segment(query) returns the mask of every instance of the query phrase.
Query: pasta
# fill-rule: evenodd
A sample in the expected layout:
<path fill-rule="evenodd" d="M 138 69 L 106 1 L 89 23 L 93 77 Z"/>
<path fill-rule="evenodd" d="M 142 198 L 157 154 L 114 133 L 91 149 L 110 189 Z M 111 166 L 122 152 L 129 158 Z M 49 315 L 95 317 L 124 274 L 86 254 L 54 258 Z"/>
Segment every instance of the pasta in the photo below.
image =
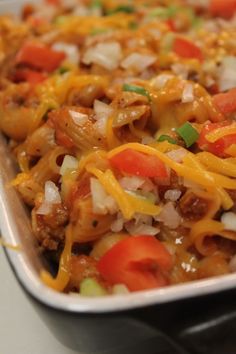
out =
<path fill-rule="evenodd" d="M 64 293 L 77 292 L 84 296 L 98 296 L 116 293 L 118 288 L 125 293 L 156 288 L 235 272 L 232 266 L 236 253 L 236 52 L 236 3 L 229 8 L 227 1 L 213 0 L 198 3 L 186 0 L 142 0 L 126 2 L 122 0 L 72 0 L 47 0 L 41 5 L 24 5 L 20 22 L 6 16 L 0 16 L 0 129 L 7 138 L 10 150 L 21 170 L 12 182 L 31 212 L 32 229 L 40 252 L 56 267 L 56 275 L 51 274 L 46 268 L 41 270 L 40 277 L 47 286 Z"/>

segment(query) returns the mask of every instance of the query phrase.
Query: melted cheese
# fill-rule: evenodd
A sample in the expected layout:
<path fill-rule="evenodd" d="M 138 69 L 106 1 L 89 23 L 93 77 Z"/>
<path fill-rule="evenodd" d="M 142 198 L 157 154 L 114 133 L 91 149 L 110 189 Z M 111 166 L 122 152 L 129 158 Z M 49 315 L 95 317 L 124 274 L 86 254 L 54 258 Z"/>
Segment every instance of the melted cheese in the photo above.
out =
<path fill-rule="evenodd" d="M 149 155 L 153 155 L 157 157 L 169 167 L 175 171 L 179 176 L 184 177 L 192 181 L 205 187 L 217 188 L 218 186 L 229 189 L 236 189 L 236 181 L 224 176 L 211 172 L 204 170 L 197 170 L 193 168 L 187 166 L 183 164 L 178 163 L 174 161 L 165 154 L 149 146 L 145 146 L 141 144 L 137 143 L 128 143 L 119 147 L 112 150 L 112 151 L 108 152 L 107 157 L 110 158 L 120 152 L 125 150 L 129 148 Z"/>
<path fill-rule="evenodd" d="M 216 187 L 208 189 L 210 193 L 218 193 L 219 197 L 220 196 L 223 208 L 226 210 L 230 209 L 233 205 L 234 204 L 230 196 L 229 195 L 223 188 L 214 186 Z M 196 155 L 189 153 L 188 153 L 184 159 L 184 163 L 188 166 L 193 168 L 197 170 L 204 171 L 206 175 L 207 173 L 207 171 L 205 171 L 204 166 L 197 160 Z"/>
<path fill-rule="evenodd" d="M 213 143 L 217 141 L 218 139 L 222 138 L 227 135 L 229 135 L 236 134 L 236 123 L 234 123 L 228 126 L 218 128 L 206 135 L 206 139 L 211 143 Z"/>

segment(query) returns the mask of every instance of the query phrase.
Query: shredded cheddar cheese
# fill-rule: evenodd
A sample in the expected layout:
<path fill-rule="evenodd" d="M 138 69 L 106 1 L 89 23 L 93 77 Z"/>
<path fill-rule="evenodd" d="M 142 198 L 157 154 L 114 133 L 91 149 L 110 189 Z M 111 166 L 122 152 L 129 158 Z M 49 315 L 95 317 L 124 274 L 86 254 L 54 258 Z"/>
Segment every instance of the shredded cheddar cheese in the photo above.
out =
<path fill-rule="evenodd" d="M 108 158 L 113 156 L 122 151 L 129 148 L 145 153 L 149 155 L 153 155 L 157 157 L 162 161 L 169 167 L 175 171 L 179 176 L 185 177 L 191 180 L 196 183 L 199 183 L 206 187 L 215 187 L 220 186 L 224 188 L 232 189 L 236 189 L 236 181 L 230 179 L 230 178 L 214 173 L 203 170 L 196 170 L 185 165 L 176 162 L 163 153 L 151 147 L 142 145 L 137 143 L 128 143 L 114 149 L 107 154 Z"/>
<path fill-rule="evenodd" d="M 218 128 L 214 130 L 206 135 L 206 139 L 211 143 L 213 143 L 222 138 L 225 136 L 229 135 L 236 134 L 236 124 L 234 123 L 228 126 Z"/>

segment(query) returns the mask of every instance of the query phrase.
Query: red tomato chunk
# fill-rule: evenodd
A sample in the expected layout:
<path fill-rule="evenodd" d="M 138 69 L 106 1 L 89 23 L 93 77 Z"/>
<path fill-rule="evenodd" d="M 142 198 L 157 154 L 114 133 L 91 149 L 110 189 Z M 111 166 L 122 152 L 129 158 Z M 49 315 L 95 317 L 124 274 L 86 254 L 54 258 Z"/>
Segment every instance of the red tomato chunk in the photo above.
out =
<path fill-rule="evenodd" d="M 132 236 L 117 243 L 100 259 L 97 266 L 99 271 L 103 278 L 111 284 L 124 284 L 128 287 L 130 291 L 136 291 L 162 287 L 168 285 L 169 281 L 169 273 L 172 268 L 172 258 L 162 243 L 152 236 Z"/>
<path fill-rule="evenodd" d="M 163 162 L 155 156 L 147 155 L 131 149 L 127 149 L 115 155 L 110 158 L 110 162 L 113 168 L 115 168 L 122 172 L 127 174 L 145 177 L 157 177 L 166 178 L 168 175 L 167 170 Z"/>

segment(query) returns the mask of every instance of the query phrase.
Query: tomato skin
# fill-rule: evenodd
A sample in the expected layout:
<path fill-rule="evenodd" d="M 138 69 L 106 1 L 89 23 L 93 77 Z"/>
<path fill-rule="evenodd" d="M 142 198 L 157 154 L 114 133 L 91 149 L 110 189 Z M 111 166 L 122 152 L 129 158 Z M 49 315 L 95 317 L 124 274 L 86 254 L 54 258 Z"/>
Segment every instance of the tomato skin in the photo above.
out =
<path fill-rule="evenodd" d="M 225 93 L 221 93 L 214 96 L 213 97 L 213 102 L 218 109 L 224 114 L 229 114 L 235 112 L 236 112 L 236 88 L 234 88 Z"/>
<path fill-rule="evenodd" d="M 236 0 L 210 0 L 209 6 L 209 10 L 212 15 L 215 16 L 223 17 L 224 18 L 229 19 L 233 16 L 236 11 Z"/>
<path fill-rule="evenodd" d="M 157 177 L 164 178 L 168 177 L 167 170 L 163 162 L 156 157 L 157 156 L 146 155 L 137 151 L 128 148 L 113 156 L 109 160 L 112 167 L 117 169 L 123 172 L 128 174 L 133 175 L 144 177 Z"/>
<path fill-rule="evenodd" d="M 173 32 L 177 31 L 177 29 L 175 23 L 173 19 L 169 19 L 165 21 L 166 25 L 168 26 L 169 30 Z"/>
<path fill-rule="evenodd" d="M 152 236 L 131 236 L 115 244 L 112 248 L 108 250 L 98 262 L 97 267 L 100 273 L 105 280 L 111 284 L 117 284 L 121 283 L 126 285 L 130 291 L 136 291 L 156 288 L 168 285 L 168 273 L 171 269 L 173 264 L 171 256 L 161 242 Z"/>
<path fill-rule="evenodd" d="M 173 44 L 173 51 L 179 56 L 186 59 L 190 58 L 197 59 L 200 61 L 203 61 L 203 56 L 202 52 L 200 48 L 190 41 L 184 38 L 176 37 Z"/>
<path fill-rule="evenodd" d="M 14 80 L 15 82 L 19 82 L 26 81 L 33 86 L 34 86 L 45 80 L 47 77 L 47 75 L 43 73 L 29 69 L 18 69 L 15 74 L 14 76 Z"/>
<path fill-rule="evenodd" d="M 210 152 L 215 155 L 221 157 L 226 157 L 225 149 L 226 149 L 231 145 L 236 143 L 236 134 L 233 134 L 225 136 L 219 139 L 213 143 L 209 142 L 206 138 L 206 135 L 213 131 L 217 129 L 231 124 L 227 121 L 223 121 L 225 122 L 215 123 L 210 123 L 205 125 L 202 129 L 199 138 L 197 142 L 200 149 Z"/>
<path fill-rule="evenodd" d="M 22 47 L 17 54 L 16 59 L 16 64 L 25 64 L 36 69 L 43 70 L 47 72 L 51 72 L 57 69 L 60 64 L 65 58 L 66 56 L 64 52 L 55 51 L 49 47 L 43 44 L 39 43 L 30 42 L 26 42 Z"/>

